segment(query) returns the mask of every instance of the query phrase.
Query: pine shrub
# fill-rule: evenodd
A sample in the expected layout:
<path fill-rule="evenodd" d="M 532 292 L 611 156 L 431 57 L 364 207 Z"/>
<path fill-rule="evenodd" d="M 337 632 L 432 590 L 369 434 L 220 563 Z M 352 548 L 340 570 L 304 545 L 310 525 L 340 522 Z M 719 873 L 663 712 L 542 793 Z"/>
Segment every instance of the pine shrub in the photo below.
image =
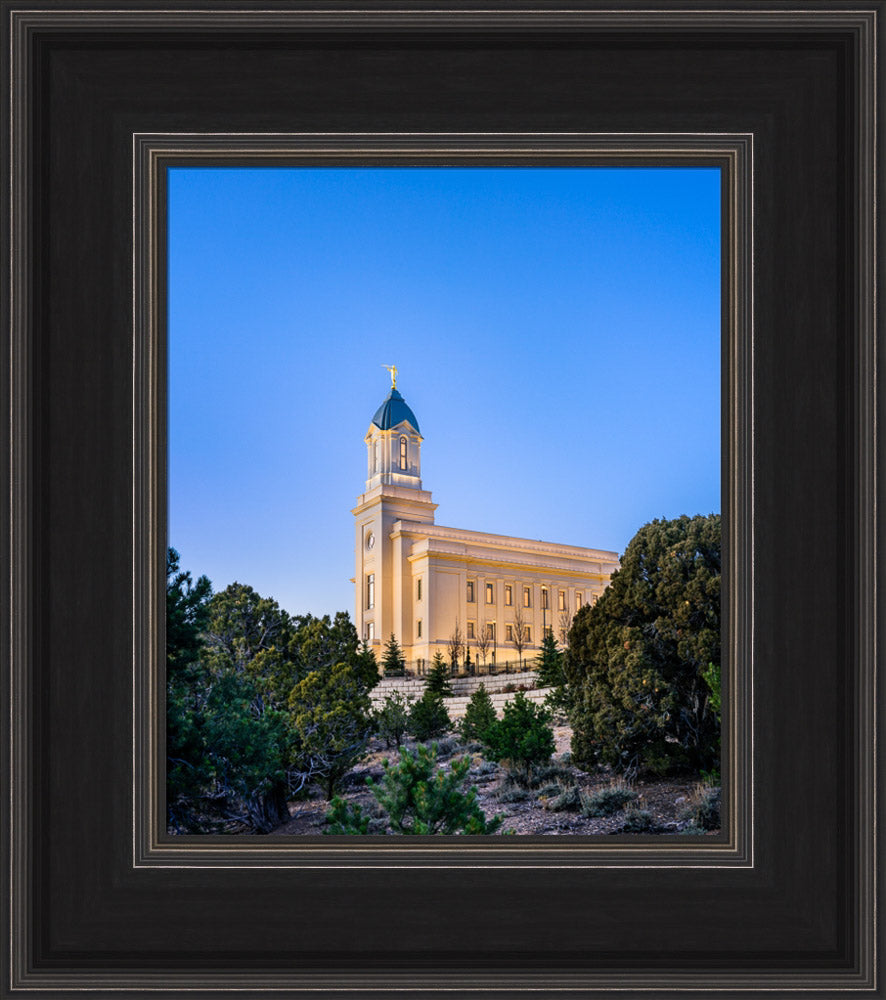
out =
<path fill-rule="evenodd" d="M 405 676 L 406 670 L 406 663 L 405 656 L 400 647 L 393 632 L 385 646 L 381 664 L 385 677 L 398 677 Z"/>
<path fill-rule="evenodd" d="M 385 698 L 381 706 L 374 711 L 373 716 L 376 732 L 385 742 L 388 748 L 397 747 L 401 745 L 403 738 L 409 727 L 410 711 L 410 699 L 404 697 L 402 693 L 396 691 Z"/>
<path fill-rule="evenodd" d="M 449 678 L 450 669 L 439 651 L 435 653 L 426 683 L 425 692 L 429 691 L 442 698 L 451 697 L 453 693 Z"/>
<path fill-rule="evenodd" d="M 470 765 L 468 757 L 453 762 L 448 772 L 437 766 L 437 747 L 418 745 L 413 753 L 404 748 L 398 765 L 385 764 L 385 773 L 380 786 L 367 780 L 377 800 L 388 816 L 389 824 L 395 833 L 413 835 L 456 834 L 492 834 L 500 827 L 503 818 L 497 816 L 489 821 L 476 801 L 476 791 L 473 787 L 466 792 L 462 791 Z"/>
<path fill-rule="evenodd" d="M 451 729 L 451 721 L 440 696 L 432 691 L 426 690 L 421 699 L 415 702 L 411 710 L 409 720 L 409 729 L 416 739 L 422 742 L 441 735 Z"/>
<path fill-rule="evenodd" d="M 464 740 L 478 740 L 482 742 L 484 733 L 498 720 L 490 695 L 482 682 L 471 696 L 460 724 L 460 731 Z"/>

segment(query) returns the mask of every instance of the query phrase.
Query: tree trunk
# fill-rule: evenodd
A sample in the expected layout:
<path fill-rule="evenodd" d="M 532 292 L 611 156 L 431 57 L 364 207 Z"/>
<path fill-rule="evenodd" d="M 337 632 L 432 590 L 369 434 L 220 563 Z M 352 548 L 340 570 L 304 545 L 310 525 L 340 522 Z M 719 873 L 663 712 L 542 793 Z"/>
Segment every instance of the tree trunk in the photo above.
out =
<path fill-rule="evenodd" d="M 290 817 L 287 802 L 285 785 L 276 785 L 268 794 L 261 797 L 249 811 L 251 822 L 258 833 L 267 833 L 288 821 Z"/>

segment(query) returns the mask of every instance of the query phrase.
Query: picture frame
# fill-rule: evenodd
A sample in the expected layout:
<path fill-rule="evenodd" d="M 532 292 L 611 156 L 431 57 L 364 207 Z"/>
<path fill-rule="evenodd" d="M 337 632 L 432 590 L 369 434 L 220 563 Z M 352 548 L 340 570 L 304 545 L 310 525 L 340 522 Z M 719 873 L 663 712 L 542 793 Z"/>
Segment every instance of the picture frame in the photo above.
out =
<path fill-rule="evenodd" d="M 878 996 L 878 716 L 877 350 L 877 25 L 884 4 L 739 4 L 702 10 L 684 2 L 614 10 L 590 2 L 555 11 L 543 5 L 319 4 L 141 6 L 121 11 L 96 1 L 73 8 L 3 1 L 10 84 L 7 238 L 10 272 L 4 390 L 9 397 L 5 615 L 9 707 L 4 755 L 9 946 L 3 989 L 17 993 L 419 993 L 802 992 L 824 996 L 858 989 Z M 164 479 L 162 169 L 173 158 L 324 162 L 541 162 L 559 155 L 625 164 L 707 154 L 735 164 L 725 200 L 724 402 L 727 682 L 729 686 L 727 829 L 709 844 L 510 842 L 393 843 L 265 846 L 233 838 L 163 838 L 162 827 L 162 582 Z"/>

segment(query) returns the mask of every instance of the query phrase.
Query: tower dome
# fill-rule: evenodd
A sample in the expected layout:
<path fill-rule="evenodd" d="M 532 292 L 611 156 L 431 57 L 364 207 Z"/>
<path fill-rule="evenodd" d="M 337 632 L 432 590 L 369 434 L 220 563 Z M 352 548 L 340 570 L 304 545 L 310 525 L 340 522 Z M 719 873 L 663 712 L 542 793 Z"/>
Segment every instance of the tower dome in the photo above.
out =
<path fill-rule="evenodd" d="M 395 386 L 392 386 L 389 394 L 376 411 L 372 419 L 372 424 L 382 430 L 390 430 L 406 420 L 416 432 L 420 434 L 420 429 L 415 415 Z"/>
<path fill-rule="evenodd" d="M 381 485 L 404 487 L 421 490 L 420 453 L 422 438 L 416 417 L 396 387 L 396 367 L 386 366 L 390 370 L 392 383 L 389 394 L 375 412 L 364 440 L 367 446 L 368 469 L 367 490 Z"/>

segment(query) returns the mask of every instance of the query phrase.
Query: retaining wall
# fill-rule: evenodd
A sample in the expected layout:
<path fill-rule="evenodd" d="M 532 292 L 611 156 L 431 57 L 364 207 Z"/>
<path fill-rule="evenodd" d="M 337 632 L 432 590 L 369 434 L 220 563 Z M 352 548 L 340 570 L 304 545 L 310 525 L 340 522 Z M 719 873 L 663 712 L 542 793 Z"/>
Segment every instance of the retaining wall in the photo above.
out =
<path fill-rule="evenodd" d="M 444 699 L 444 703 L 451 718 L 456 719 L 463 717 L 471 695 L 482 684 L 486 687 L 497 713 L 501 715 L 505 703 L 513 699 L 516 693 L 503 690 L 509 685 L 528 687 L 536 682 L 535 671 L 527 671 L 519 674 L 449 678 L 454 696 Z M 372 707 L 377 707 L 391 694 L 398 691 L 405 697 L 420 698 L 425 691 L 425 680 L 406 677 L 402 678 L 384 678 L 371 692 Z M 526 697 L 533 702 L 542 702 L 551 689 L 533 689 L 524 692 Z"/>

